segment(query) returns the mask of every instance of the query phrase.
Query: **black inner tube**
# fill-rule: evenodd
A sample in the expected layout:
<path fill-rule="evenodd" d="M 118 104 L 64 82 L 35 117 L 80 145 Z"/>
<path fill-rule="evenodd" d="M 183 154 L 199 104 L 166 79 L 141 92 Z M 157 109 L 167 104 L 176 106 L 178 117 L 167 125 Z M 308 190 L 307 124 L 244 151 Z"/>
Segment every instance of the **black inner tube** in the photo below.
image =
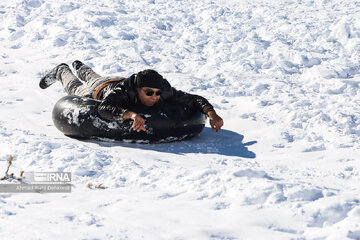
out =
<path fill-rule="evenodd" d="M 161 108 L 146 108 L 130 109 L 143 116 L 146 121 L 145 127 L 147 131 L 136 132 L 131 128 L 132 120 L 118 121 L 108 121 L 101 118 L 98 113 L 98 106 L 101 102 L 94 99 L 68 95 L 60 99 L 55 105 L 52 114 L 52 118 L 55 125 L 61 132 L 68 136 L 76 138 L 105 138 L 117 140 L 142 140 L 146 142 L 166 142 L 186 139 L 199 134 L 205 126 L 206 116 L 202 113 L 185 107 L 181 105 L 170 104 L 161 106 Z"/>

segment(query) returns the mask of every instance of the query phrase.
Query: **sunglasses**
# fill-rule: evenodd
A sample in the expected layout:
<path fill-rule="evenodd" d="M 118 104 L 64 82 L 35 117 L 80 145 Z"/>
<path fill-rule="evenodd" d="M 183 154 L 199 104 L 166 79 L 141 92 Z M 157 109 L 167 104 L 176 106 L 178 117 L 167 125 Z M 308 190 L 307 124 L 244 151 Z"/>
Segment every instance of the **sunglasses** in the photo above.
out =
<path fill-rule="evenodd" d="M 149 90 L 143 90 L 146 95 L 147 96 L 151 96 L 155 93 L 156 96 L 158 96 L 162 94 L 162 92 L 163 91 L 159 90 L 155 92 L 153 90 L 147 89 Z"/>

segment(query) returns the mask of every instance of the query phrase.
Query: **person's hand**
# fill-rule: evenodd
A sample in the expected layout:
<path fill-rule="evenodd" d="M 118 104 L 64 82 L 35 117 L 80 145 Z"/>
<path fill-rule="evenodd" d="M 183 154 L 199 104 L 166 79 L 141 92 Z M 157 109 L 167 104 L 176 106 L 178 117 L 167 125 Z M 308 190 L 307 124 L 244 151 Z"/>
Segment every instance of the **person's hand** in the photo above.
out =
<path fill-rule="evenodd" d="M 213 131 L 219 132 L 218 131 L 220 130 L 224 123 L 222 118 L 219 116 L 217 114 L 214 110 L 210 110 L 207 114 L 208 118 L 209 116 L 210 125 Z"/>
<path fill-rule="evenodd" d="M 131 116 L 131 120 L 132 119 L 134 120 L 132 126 L 133 129 L 138 132 L 141 130 L 144 131 L 146 131 L 145 126 L 145 120 L 139 115 L 135 113 L 134 112 Z"/>
<path fill-rule="evenodd" d="M 134 112 L 128 111 L 127 111 L 123 114 L 123 118 L 124 120 L 128 119 L 132 119 L 133 121 L 132 127 L 134 131 L 138 131 L 136 132 L 142 131 L 146 131 L 145 126 L 145 120 L 138 114 Z"/>

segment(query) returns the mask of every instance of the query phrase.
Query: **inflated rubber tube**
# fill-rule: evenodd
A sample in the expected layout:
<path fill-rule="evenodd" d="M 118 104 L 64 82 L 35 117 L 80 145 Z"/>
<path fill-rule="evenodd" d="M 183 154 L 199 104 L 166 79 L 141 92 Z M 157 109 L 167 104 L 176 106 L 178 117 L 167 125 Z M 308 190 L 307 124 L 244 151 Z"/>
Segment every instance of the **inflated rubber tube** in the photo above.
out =
<path fill-rule="evenodd" d="M 143 109 L 131 109 L 143 116 L 146 122 L 145 126 L 147 130 L 138 132 L 131 129 L 133 120 L 117 121 L 108 121 L 101 118 L 98 113 L 98 107 L 101 102 L 94 99 L 68 95 L 60 99 L 55 105 L 52 114 L 52 118 L 55 125 L 61 132 L 68 136 L 76 138 L 101 138 L 119 140 L 138 140 L 148 142 L 166 142 L 186 139 L 199 134 L 204 129 L 206 117 L 203 113 L 191 110 L 179 105 L 165 105 L 155 111 L 151 108 Z"/>

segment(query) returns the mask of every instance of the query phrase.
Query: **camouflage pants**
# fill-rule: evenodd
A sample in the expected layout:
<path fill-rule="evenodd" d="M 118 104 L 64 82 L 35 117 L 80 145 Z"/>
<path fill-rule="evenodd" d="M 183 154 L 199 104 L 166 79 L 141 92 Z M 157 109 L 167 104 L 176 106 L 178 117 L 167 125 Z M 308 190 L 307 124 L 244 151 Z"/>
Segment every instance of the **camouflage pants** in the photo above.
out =
<path fill-rule="evenodd" d="M 102 84 L 108 81 L 113 80 L 120 80 L 122 77 L 102 77 L 94 71 L 87 65 L 83 65 L 76 71 L 77 77 L 75 76 L 69 67 L 62 68 L 60 73 L 58 74 L 65 90 L 69 95 L 74 95 L 82 97 L 92 97 L 97 88 Z"/>

